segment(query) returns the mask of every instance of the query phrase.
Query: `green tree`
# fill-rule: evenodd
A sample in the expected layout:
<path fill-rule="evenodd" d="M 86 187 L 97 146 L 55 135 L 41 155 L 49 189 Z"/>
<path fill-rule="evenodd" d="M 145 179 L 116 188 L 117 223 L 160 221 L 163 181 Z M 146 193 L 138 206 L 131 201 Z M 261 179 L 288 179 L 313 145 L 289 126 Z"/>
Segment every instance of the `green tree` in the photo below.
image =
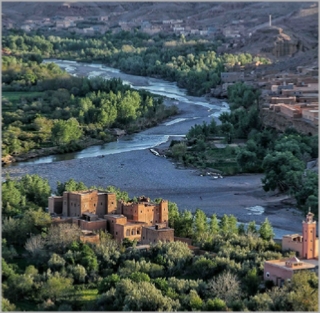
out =
<path fill-rule="evenodd" d="M 66 121 L 62 120 L 59 120 L 55 122 L 53 127 L 52 128 L 52 138 L 51 138 L 54 143 L 58 145 L 68 144 L 72 141 L 75 141 L 81 138 L 82 134 L 82 131 L 80 127 L 79 123 L 75 118 L 71 118 Z"/>
<path fill-rule="evenodd" d="M 148 274 L 139 272 L 133 272 L 129 277 L 132 281 L 136 282 L 136 283 L 144 281 L 146 282 L 150 282 L 150 278 Z"/>
<path fill-rule="evenodd" d="M 249 296 L 253 296 L 258 292 L 258 288 L 260 283 L 260 279 L 257 272 L 257 268 L 255 267 L 248 271 L 244 279 L 244 284 L 246 291 Z"/>
<path fill-rule="evenodd" d="M 177 221 L 178 220 L 180 215 L 179 212 L 177 204 L 173 202 L 169 201 L 168 204 L 168 209 L 169 221 L 168 226 L 172 228 L 175 228 L 175 221 Z"/>
<path fill-rule="evenodd" d="M 195 214 L 194 213 L 193 226 L 193 236 L 196 241 L 197 242 L 202 241 L 204 237 L 208 230 L 208 225 L 207 218 L 204 212 L 201 210 L 197 208 Z"/>
<path fill-rule="evenodd" d="M 271 240 L 274 236 L 273 228 L 272 227 L 270 223 L 267 218 L 266 218 L 264 222 L 260 225 L 259 231 L 258 231 L 261 238 L 265 240 Z"/>
<path fill-rule="evenodd" d="M 307 169 L 302 177 L 302 183 L 299 187 L 294 193 L 294 196 L 297 201 L 298 206 L 306 210 L 310 207 L 311 208 L 313 212 L 317 213 L 318 211 L 318 174 Z"/>
<path fill-rule="evenodd" d="M 118 274 L 112 274 L 106 277 L 99 283 L 98 288 L 99 293 L 103 293 L 116 286 L 116 283 L 120 281 L 120 278 Z"/>
<path fill-rule="evenodd" d="M 216 214 L 213 214 L 211 217 L 209 225 L 209 230 L 212 235 L 219 233 L 220 228 L 219 227 L 219 222 L 217 218 Z"/>
<path fill-rule="evenodd" d="M 208 299 L 204 306 L 205 311 L 227 311 L 227 307 L 225 302 L 222 300 L 218 298 L 213 298 L 215 299 Z"/>
<path fill-rule="evenodd" d="M 41 298 L 45 300 L 50 299 L 52 299 L 54 303 L 55 302 L 67 296 L 73 289 L 73 280 L 70 278 L 61 277 L 58 273 L 54 276 L 49 277 L 47 281 L 46 281 L 41 289 Z"/>
<path fill-rule="evenodd" d="M 90 189 L 82 182 L 76 182 L 74 179 L 70 178 L 69 180 L 64 183 L 62 183 L 58 181 L 57 183 L 57 187 L 56 194 L 62 196 L 64 191 L 82 191 Z"/>
<path fill-rule="evenodd" d="M 253 235 L 257 233 L 257 230 L 255 221 L 250 221 L 248 224 L 247 230 L 247 234 L 249 234 Z"/>
<path fill-rule="evenodd" d="M 265 173 L 265 176 L 262 180 L 264 190 L 266 191 L 278 189 L 282 192 L 288 191 L 293 192 L 301 186 L 302 174 L 305 166 L 303 162 L 298 159 L 290 152 L 274 152 L 268 155 L 263 159 L 262 167 Z"/>
<path fill-rule="evenodd" d="M 143 281 L 136 284 L 129 290 L 125 297 L 124 302 L 123 310 L 128 311 L 171 311 L 179 309 L 179 302 L 173 300 L 168 297 L 162 295 L 160 290 L 156 289 L 154 285 L 148 282 Z"/>
<path fill-rule="evenodd" d="M 62 257 L 55 253 L 53 253 L 49 261 L 48 262 L 48 266 L 53 270 L 60 271 L 64 266 L 66 262 L 63 257 Z"/>

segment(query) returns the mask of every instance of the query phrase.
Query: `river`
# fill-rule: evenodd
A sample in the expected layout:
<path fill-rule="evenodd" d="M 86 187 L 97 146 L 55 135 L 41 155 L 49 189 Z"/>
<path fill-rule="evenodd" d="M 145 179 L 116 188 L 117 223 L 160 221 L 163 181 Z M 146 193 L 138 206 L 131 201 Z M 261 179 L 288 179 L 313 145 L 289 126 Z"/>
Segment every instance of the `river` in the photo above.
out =
<path fill-rule="evenodd" d="M 156 94 L 164 96 L 168 98 L 165 103 L 172 104 L 176 104 L 181 111 L 178 117 L 162 123 L 161 132 L 158 126 L 141 133 L 122 137 L 116 142 L 112 142 L 97 146 L 91 146 L 79 152 L 70 153 L 40 157 L 21 162 L 12 163 L 10 166 L 21 166 L 25 165 L 47 163 L 90 157 L 113 154 L 156 147 L 157 146 L 168 141 L 171 137 L 184 137 L 188 130 L 196 123 L 209 122 L 214 117 L 219 125 L 218 117 L 223 112 L 229 112 L 229 107 L 227 103 L 216 99 L 209 101 L 202 97 L 194 97 L 186 95 L 186 90 L 178 87 L 176 83 L 166 81 L 149 77 L 144 77 L 122 73 L 119 70 L 99 64 L 80 63 L 73 61 L 50 59 L 46 59 L 44 63 L 54 62 L 69 73 L 75 76 L 80 75 L 79 72 L 91 78 L 98 76 L 108 79 L 116 77 L 121 79 L 126 84 L 137 90 L 144 89 Z M 197 115 L 193 117 L 193 111 L 189 112 L 185 107 L 197 106 Z"/>
<path fill-rule="evenodd" d="M 26 174 L 37 174 L 49 181 L 51 188 L 55 190 L 57 180 L 63 182 L 72 178 L 78 181 L 82 181 L 88 186 L 102 186 L 113 185 L 128 192 L 130 197 L 144 195 L 148 196 L 152 199 L 161 197 L 176 203 L 180 210 L 188 209 L 193 211 L 198 208 L 204 211 L 209 218 L 214 212 L 220 217 L 224 214 L 233 214 L 240 221 L 246 223 L 254 219 L 258 225 L 267 217 L 273 226 L 277 238 L 281 238 L 284 234 L 301 232 L 302 215 L 296 209 L 283 206 L 280 198 L 267 194 L 263 191 L 261 182 L 262 174 L 238 175 L 221 179 L 214 179 L 208 176 L 201 177 L 195 170 L 178 168 L 169 160 L 155 156 L 147 150 L 152 147 L 168 145 L 170 140 L 175 137 L 179 138 L 184 136 L 192 126 L 205 122 L 210 123 L 213 117 L 219 124 L 218 116 L 223 112 L 229 112 L 228 104 L 217 99 L 208 100 L 202 97 L 192 97 L 186 95 L 186 90 L 179 88 L 176 84 L 158 79 L 125 74 L 116 69 L 97 64 L 78 63 L 73 61 L 55 60 L 50 59 L 44 62 L 54 62 L 71 74 L 91 77 L 100 76 L 108 79 L 114 77 L 120 78 L 135 89 L 146 89 L 153 93 L 167 96 L 165 104 L 176 104 L 179 109 L 179 114 L 154 127 L 130 136 L 124 136 L 117 141 L 97 146 L 91 146 L 79 152 L 37 158 L 24 162 L 14 163 L 10 166 L 3 168 L 2 176 L 3 180 L 7 172 L 12 177 L 18 178 Z"/>

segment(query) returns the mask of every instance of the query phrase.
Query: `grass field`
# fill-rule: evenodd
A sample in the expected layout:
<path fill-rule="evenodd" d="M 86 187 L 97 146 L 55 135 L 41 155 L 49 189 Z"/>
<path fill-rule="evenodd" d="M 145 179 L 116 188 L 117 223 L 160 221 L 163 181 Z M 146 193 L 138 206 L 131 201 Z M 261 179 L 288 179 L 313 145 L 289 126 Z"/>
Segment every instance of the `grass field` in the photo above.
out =
<path fill-rule="evenodd" d="M 37 97 L 42 95 L 44 93 L 42 92 L 27 92 L 23 91 L 19 92 L 13 91 L 15 92 L 2 92 L 2 98 L 4 98 L 8 99 L 8 100 L 13 102 L 18 101 L 23 97 L 27 98 L 32 97 Z"/>

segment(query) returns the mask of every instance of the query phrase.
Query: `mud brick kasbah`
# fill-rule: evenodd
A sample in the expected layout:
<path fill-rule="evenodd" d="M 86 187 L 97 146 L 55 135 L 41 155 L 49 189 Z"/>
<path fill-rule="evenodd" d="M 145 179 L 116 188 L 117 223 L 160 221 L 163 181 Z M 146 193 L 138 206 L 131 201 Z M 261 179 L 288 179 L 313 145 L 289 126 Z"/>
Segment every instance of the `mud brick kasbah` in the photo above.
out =
<path fill-rule="evenodd" d="M 64 192 L 62 196 L 53 196 L 48 198 L 48 205 L 49 211 L 53 217 L 55 223 L 68 221 L 78 225 L 84 231 L 107 230 L 116 240 L 120 242 L 125 238 L 132 240 L 136 240 L 142 244 L 148 244 L 156 242 L 160 240 L 167 242 L 174 241 L 174 230 L 168 227 L 168 200 L 163 200 L 159 203 L 152 203 L 149 198 L 143 196 L 138 198 L 137 202 L 129 202 L 117 201 L 115 193 L 101 192 L 97 190 L 88 190 L 84 191 L 80 191 Z"/>

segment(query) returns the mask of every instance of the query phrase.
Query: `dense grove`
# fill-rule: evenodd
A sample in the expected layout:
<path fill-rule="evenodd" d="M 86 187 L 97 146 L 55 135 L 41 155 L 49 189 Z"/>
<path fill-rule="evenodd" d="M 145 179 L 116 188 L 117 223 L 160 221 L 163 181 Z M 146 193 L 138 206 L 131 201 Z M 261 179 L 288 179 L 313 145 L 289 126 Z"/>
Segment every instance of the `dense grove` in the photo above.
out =
<path fill-rule="evenodd" d="M 298 133 L 295 129 L 290 128 L 283 133 L 279 133 L 275 130 L 262 125 L 259 113 L 259 91 L 242 83 L 238 83 L 228 88 L 228 98 L 230 102 L 231 113 L 221 113 L 219 119 L 222 123 L 218 126 L 213 119 L 210 124 L 205 123 L 193 126 L 186 135 L 187 141 L 181 142 L 173 142 L 170 153 L 168 154 L 186 166 L 193 166 L 204 169 L 214 169 L 214 171 L 220 171 L 224 174 L 248 173 L 264 173 L 265 177 L 262 180 L 264 191 L 277 190 L 281 193 L 288 193 L 294 197 L 298 207 L 306 211 L 310 208 L 314 213 L 318 214 L 318 173 L 307 169 L 307 162 L 318 158 L 318 136 L 310 136 Z M 229 144 L 235 142 L 245 143 L 245 145 L 234 147 L 228 145 L 222 149 L 215 147 L 217 137 L 223 138 L 224 143 Z"/>
<path fill-rule="evenodd" d="M 110 141 L 113 137 L 109 130 L 115 126 L 131 132 L 137 131 L 154 125 L 168 116 L 176 113 L 176 107 L 165 107 L 162 97 L 155 96 L 146 91 L 135 91 L 119 79 L 105 80 L 101 78 L 88 79 L 70 76 L 53 63 L 44 64 L 18 57 L 6 56 L 2 59 L 3 67 L 3 97 L 2 101 L 3 119 L 2 129 L 3 133 L 2 152 L 3 156 L 10 154 L 18 155 L 27 152 L 32 149 L 54 146 L 58 146 L 61 152 L 79 149 L 81 145 L 81 139 L 90 138 L 106 141 Z"/>
<path fill-rule="evenodd" d="M 264 284 L 262 278 L 264 261 L 292 255 L 291 251 L 282 254 L 280 246 L 273 241 L 273 230 L 267 219 L 257 228 L 253 221 L 246 227 L 241 223 L 238 227 L 236 217 L 224 215 L 219 222 L 214 214 L 209 221 L 202 210 L 196 209 L 194 213 L 187 211 L 180 212 L 175 203 L 169 203 L 169 225 L 175 228 L 175 235 L 188 237 L 205 252 L 201 255 L 195 255 L 183 242 L 159 243 L 153 244 L 147 252 L 136 249 L 135 242 L 125 241 L 121 244 L 113 240 L 108 233 L 100 231 L 100 242 L 96 244 L 79 242 L 80 230 L 77 226 L 69 224 L 53 225 L 49 214 L 45 212 L 45 200 L 52 192 L 47 181 L 36 175 L 25 175 L 19 182 L 8 177 L 6 182 L 2 183 L 3 195 L 2 236 L 2 310 L 7 311 L 21 310 L 32 311 L 75 311 L 79 310 L 94 311 L 185 311 L 195 310 L 200 311 L 315 311 L 318 305 L 317 292 L 317 276 L 312 272 L 302 272 L 296 275 L 281 288 L 275 287 L 269 282 Z M 60 194 L 65 190 L 82 190 L 88 187 L 71 179 L 64 183 L 58 182 L 55 193 Z M 128 200 L 127 193 L 110 186 L 103 190 L 116 192 L 118 199 Z M 14 197 L 9 196 L 13 191 Z"/>
<path fill-rule="evenodd" d="M 160 34 L 152 36 L 139 32 L 130 32 L 122 31 L 116 34 L 107 31 L 104 35 L 97 35 L 93 38 L 83 38 L 75 34 L 67 38 L 58 36 L 30 35 L 15 31 L 2 37 L 2 47 L 7 49 L 13 54 L 35 59 L 50 58 L 57 58 L 89 62 L 98 62 L 110 65 L 118 68 L 125 72 L 137 75 L 160 77 L 164 79 L 177 82 L 178 86 L 186 88 L 191 95 L 202 95 L 220 83 L 220 74 L 224 69 L 225 65 L 248 64 L 259 62 L 268 63 L 266 59 L 246 53 L 217 55 L 216 50 L 221 41 L 212 41 L 194 38 L 188 39 L 182 36 Z"/>

